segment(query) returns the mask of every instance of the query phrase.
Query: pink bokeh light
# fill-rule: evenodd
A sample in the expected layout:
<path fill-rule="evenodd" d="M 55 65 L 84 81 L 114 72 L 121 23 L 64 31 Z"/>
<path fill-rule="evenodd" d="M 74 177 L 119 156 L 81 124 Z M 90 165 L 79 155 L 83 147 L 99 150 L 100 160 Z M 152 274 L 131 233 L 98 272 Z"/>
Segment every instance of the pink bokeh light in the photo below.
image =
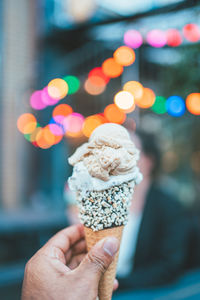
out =
<path fill-rule="evenodd" d="M 31 96 L 30 99 L 30 104 L 33 109 L 37 110 L 41 110 L 45 108 L 46 108 L 47 104 L 43 102 L 42 97 L 42 91 L 40 90 L 35 91 Z"/>
<path fill-rule="evenodd" d="M 59 101 L 59 99 L 55 99 L 51 97 L 48 93 L 48 89 L 46 86 L 42 91 L 41 98 L 42 96 L 42 101 L 47 105 L 45 106 L 49 106 L 53 105 L 52 106 L 58 103 Z"/>
<path fill-rule="evenodd" d="M 136 30 L 128 30 L 124 35 L 124 43 L 128 46 L 134 49 L 137 49 L 138 48 L 142 45 L 143 41 L 142 35 Z"/>
<path fill-rule="evenodd" d="M 160 48 L 166 45 L 167 41 L 166 34 L 164 31 L 155 29 L 148 32 L 146 40 L 147 40 L 147 43 L 153 47 Z"/>
<path fill-rule="evenodd" d="M 81 114 L 77 113 L 73 113 L 66 117 L 63 123 L 64 128 L 67 134 L 68 133 L 79 133 L 82 129 L 83 124 L 84 122 L 84 118 Z"/>

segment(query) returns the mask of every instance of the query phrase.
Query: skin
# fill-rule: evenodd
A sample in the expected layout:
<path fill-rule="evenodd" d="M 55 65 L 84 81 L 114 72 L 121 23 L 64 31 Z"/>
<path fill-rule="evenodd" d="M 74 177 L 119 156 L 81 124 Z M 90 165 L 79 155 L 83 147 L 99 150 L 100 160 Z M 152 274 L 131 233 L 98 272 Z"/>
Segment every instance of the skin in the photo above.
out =
<path fill-rule="evenodd" d="M 83 226 L 79 224 L 67 228 L 59 232 L 46 243 L 29 261 L 26 266 L 22 291 L 22 300 L 76 300 L 81 299 L 96 300 L 98 292 L 98 288 L 99 280 L 110 264 L 119 248 L 119 242 L 115 237 L 110 237 L 102 240 L 95 245 L 87 255 L 86 252 L 86 243 L 85 243 Z M 114 289 L 116 289 L 118 285 L 116 280 L 114 284 Z"/>

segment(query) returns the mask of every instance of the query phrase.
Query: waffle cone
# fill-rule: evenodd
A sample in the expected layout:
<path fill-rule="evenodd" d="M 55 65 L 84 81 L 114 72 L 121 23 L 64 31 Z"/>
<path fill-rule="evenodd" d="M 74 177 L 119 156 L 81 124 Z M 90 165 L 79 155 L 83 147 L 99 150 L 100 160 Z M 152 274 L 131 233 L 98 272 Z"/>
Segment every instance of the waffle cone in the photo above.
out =
<path fill-rule="evenodd" d="M 99 300 L 111 300 L 112 296 L 114 280 L 116 275 L 117 261 L 118 261 L 119 251 L 118 252 L 115 256 L 114 260 L 110 265 L 106 272 L 102 275 L 99 285 L 98 296 L 99 296 Z M 115 237 L 120 241 L 122 236 L 124 226 L 117 226 L 119 227 L 115 227 L 102 230 L 98 231 L 94 231 L 88 227 L 84 227 L 85 233 L 86 242 L 88 250 L 88 251 L 100 240 L 110 236 L 114 236 Z"/>

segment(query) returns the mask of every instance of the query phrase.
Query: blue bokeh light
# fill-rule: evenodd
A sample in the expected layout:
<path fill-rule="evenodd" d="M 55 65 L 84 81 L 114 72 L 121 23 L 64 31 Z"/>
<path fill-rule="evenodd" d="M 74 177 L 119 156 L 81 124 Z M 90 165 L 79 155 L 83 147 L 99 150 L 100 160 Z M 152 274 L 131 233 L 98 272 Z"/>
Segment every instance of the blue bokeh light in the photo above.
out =
<path fill-rule="evenodd" d="M 183 115 L 185 112 L 185 104 L 184 99 L 179 96 L 174 96 L 176 95 L 169 97 L 166 102 L 166 107 L 168 114 L 175 117 L 179 117 Z"/>

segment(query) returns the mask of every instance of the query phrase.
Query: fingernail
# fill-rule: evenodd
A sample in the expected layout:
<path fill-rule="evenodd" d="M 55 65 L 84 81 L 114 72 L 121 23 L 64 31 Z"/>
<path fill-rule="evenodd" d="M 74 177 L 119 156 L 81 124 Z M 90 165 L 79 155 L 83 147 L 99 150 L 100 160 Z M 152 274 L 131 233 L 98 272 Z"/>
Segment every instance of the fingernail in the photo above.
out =
<path fill-rule="evenodd" d="M 119 246 L 119 242 L 118 239 L 117 239 L 113 237 L 109 237 L 111 238 L 107 238 L 104 243 L 103 247 L 104 251 L 110 255 L 110 256 L 114 256 L 118 250 Z"/>

